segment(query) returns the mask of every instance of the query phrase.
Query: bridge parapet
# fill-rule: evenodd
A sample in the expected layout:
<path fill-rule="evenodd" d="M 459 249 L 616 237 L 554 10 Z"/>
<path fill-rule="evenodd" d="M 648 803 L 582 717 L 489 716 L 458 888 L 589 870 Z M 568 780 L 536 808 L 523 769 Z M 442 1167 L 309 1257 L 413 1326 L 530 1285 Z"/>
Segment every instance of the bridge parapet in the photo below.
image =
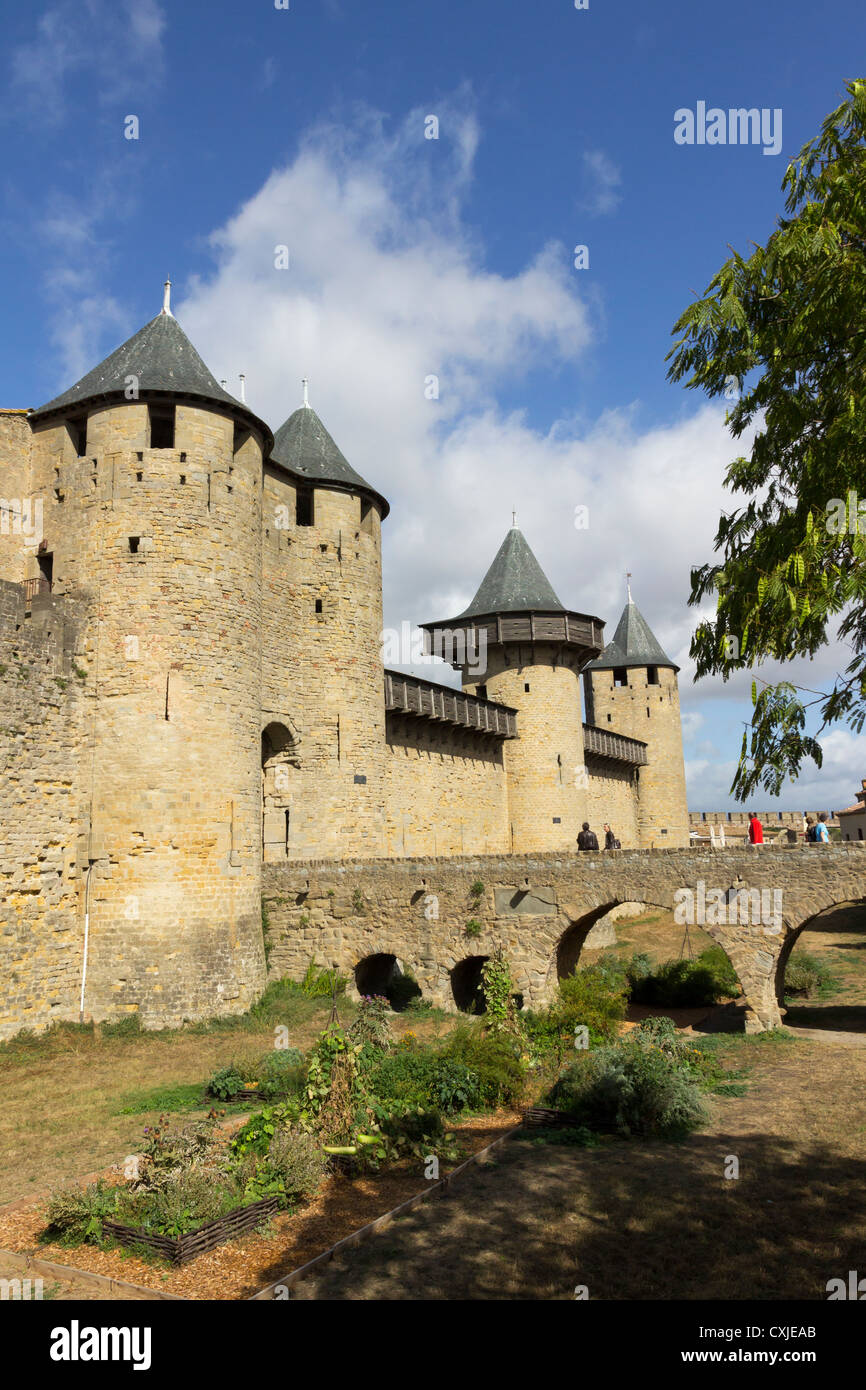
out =
<path fill-rule="evenodd" d="M 360 961 L 375 955 L 391 955 L 415 976 L 425 996 L 441 1008 L 453 1007 L 452 972 L 468 957 L 484 957 L 499 945 L 509 958 L 517 985 L 528 1005 L 536 1006 L 549 999 L 569 954 L 562 949 L 566 937 L 579 948 L 595 920 L 621 902 L 642 902 L 665 909 L 704 914 L 700 924 L 726 950 L 737 972 L 758 1028 L 779 1024 L 778 974 L 799 930 L 815 914 L 838 903 L 866 898 L 866 844 L 851 842 L 828 846 L 696 847 L 564 855 L 551 853 L 504 856 L 421 857 L 396 860 L 293 861 L 263 865 L 263 888 L 271 925 L 270 973 L 301 979 L 312 956 L 351 975 Z M 467 935 L 467 922 L 479 922 L 480 933 Z"/>

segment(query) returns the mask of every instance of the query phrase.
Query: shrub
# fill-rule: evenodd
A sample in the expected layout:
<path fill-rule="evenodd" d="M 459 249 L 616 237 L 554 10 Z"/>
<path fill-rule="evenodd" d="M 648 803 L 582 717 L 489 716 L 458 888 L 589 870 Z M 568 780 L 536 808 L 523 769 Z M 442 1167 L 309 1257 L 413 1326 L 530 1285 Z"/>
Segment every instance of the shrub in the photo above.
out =
<path fill-rule="evenodd" d="M 790 956 L 785 969 L 784 992 L 788 995 L 798 995 L 809 998 L 832 983 L 832 974 L 820 959 L 805 951 L 795 951 Z"/>
<path fill-rule="evenodd" d="M 597 1128 L 612 1127 L 625 1136 L 641 1134 L 668 1138 L 683 1134 L 704 1121 L 706 1116 L 696 1076 L 679 1054 L 680 1040 L 666 1035 L 666 1030 L 639 1028 L 617 1043 L 586 1053 L 561 1076 L 550 1095 L 552 1102 L 582 1123 Z M 650 1020 L 655 1026 L 663 1020 Z"/>
<path fill-rule="evenodd" d="M 298 1094 L 302 1090 L 305 1079 L 305 1066 L 303 1053 L 298 1048 L 274 1049 L 263 1057 L 258 1068 L 259 1092 L 264 1100 L 271 1100 L 293 1094 Z"/>
<path fill-rule="evenodd" d="M 120 1199 L 120 1188 L 108 1186 L 103 1178 L 83 1189 L 75 1188 L 61 1188 L 51 1193 L 47 1206 L 47 1225 L 43 1233 L 44 1239 L 53 1240 L 64 1246 L 78 1244 L 86 1240 L 96 1242 L 102 1237 L 102 1223 L 105 1218 L 117 1218 Z"/>
<path fill-rule="evenodd" d="M 314 1136 L 299 1129 L 290 1128 L 278 1130 L 271 1141 L 268 1151 L 268 1167 L 278 1179 L 287 1198 L 298 1198 L 312 1194 L 318 1187 L 325 1175 L 327 1164 L 319 1142 Z"/>
<path fill-rule="evenodd" d="M 318 966 L 314 956 L 308 966 L 300 986 L 301 992 L 308 997 L 314 998 L 339 995 L 345 992 L 347 985 L 347 979 L 336 970 Z"/>
<path fill-rule="evenodd" d="M 625 1018 L 628 995 L 628 987 L 623 964 L 615 956 L 607 955 L 584 969 L 578 969 L 559 983 L 559 1000 L 554 1003 L 551 1011 L 560 1030 L 573 1035 L 576 1027 L 586 1026 L 591 1042 L 599 1042 L 616 1037 L 619 1023 Z"/>
<path fill-rule="evenodd" d="M 431 1049 L 401 1049 L 382 1058 L 368 1076 L 369 1093 L 381 1102 L 397 1101 L 433 1107 L 445 1114 L 481 1106 L 482 1090 L 479 1073 L 464 1062 L 448 1057 L 440 1056 Z"/>
<path fill-rule="evenodd" d="M 361 996 L 358 1014 L 348 1030 L 347 1037 L 354 1044 L 363 1044 L 382 1049 L 387 1048 L 391 1040 L 391 1031 L 388 1016 L 389 1002 L 386 996 Z"/>
<path fill-rule="evenodd" d="M 238 1066 L 233 1063 L 220 1069 L 212 1076 L 207 1084 L 207 1089 L 209 1093 L 219 1099 L 226 1101 L 230 1099 L 245 1087 L 245 1079 Z"/>
<path fill-rule="evenodd" d="M 492 1033 L 480 1026 L 462 1023 L 453 1032 L 442 1047 L 440 1056 L 458 1062 L 478 1074 L 481 1104 L 492 1106 L 514 1104 L 521 1098 L 525 1083 L 525 1071 L 520 1043 L 506 1032 Z"/>
<path fill-rule="evenodd" d="M 724 997 L 736 996 L 740 991 L 739 981 L 722 947 L 714 946 L 704 951 L 693 961 L 684 959 L 667 961 L 659 965 L 652 973 L 629 978 L 632 986 L 631 997 L 636 1002 L 655 1006 L 684 1007 L 714 1004 Z"/>

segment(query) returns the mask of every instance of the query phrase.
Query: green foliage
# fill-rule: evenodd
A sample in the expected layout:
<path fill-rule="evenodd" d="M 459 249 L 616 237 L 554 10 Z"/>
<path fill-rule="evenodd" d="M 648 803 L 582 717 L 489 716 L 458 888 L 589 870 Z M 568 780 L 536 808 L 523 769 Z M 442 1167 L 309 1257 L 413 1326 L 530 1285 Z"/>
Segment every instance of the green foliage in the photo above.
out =
<path fill-rule="evenodd" d="M 245 1078 L 237 1065 L 233 1063 L 220 1069 L 212 1076 L 207 1084 L 207 1089 L 210 1094 L 217 1098 L 225 1101 L 229 1100 L 246 1086 Z"/>
<path fill-rule="evenodd" d="M 367 1077 L 368 1092 L 381 1102 L 396 1101 L 431 1107 L 446 1114 L 481 1107 L 482 1089 L 478 1072 L 462 1062 L 450 1057 L 442 1057 L 430 1048 L 400 1048 L 382 1058 Z"/>
<path fill-rule="evenodd" d="M 600 1044 L 617 1036 L 619 1023 L 624 1019 L 628 1000 L 629 986 L 624 963 L 613 953 L 606 953 L 585 969 L 576 968 L 570 976 L 560 980 L 558 996 L 547 1010 L 525 1014 L 524 1021 L 527 1036 L 534 1051 L 542 1056 L 549 1053 L 559 1056 L 575 1046 L 576 1029 L 586 1027 L 590 1044 Z"/>
<path fill-rule="evenodd" d="M 56 1242 L 64 1246 L 76 1245 L 85 1241 L 98 1242 L 102 1235 L 102 1223 L 105 1218 L 117 1219 L 121 1193 L 117 1186 L 109 1186 L 103 1178 L 85 1188 L 62 1188 L 51 1193 L 47 1206 L 47 1225 L 42 1234 L 42 1240 Z"/>
<path fill-rule="evenodd" d="M 115 1113 L 122 1114 L 171 1113 L 202 1107 L 203 1102 L 203 1089 L 201 1083 L 181 1084 L 161 1086 L 148 1090 L 132 1092 L 122 1097 L 121 1108 Z"/>
<path fill-rule="evenodd" d="M 525 1086 L 526 1070 L 521 1043 L 507 1032 L 490 1032 L 480 1025 L 461 1023 L 446 1040 L 439 1054 L 444 1058 L 458 1062 L 478 1075 L 481 1103 L 486 1106 L 514 1105 L 521 1099 Z"/>
<path fill-rule="evenodd" d="M 849 491 L 861 491 L 866 450 L 866 401 L 862 346 L 866 299 L 866 82 L 846 83 L 846 100 L 825 119 L 820 132 L 788 166 L 783 182 L 786 212 L 766 242 L 746 258 L 735 252 L 713 278 L 703 297 L 690 305 L 676 322 L 669 376 L 714 397 L 734 398 L 727 420 L 734 439 L 753 430 L 750 453 L 731 462 L 725 480 L 731 491 L 746 494 L 746 506 L 723 513 L 714 542 L 720 561 L 693 570 L 690 602 L 697 607 L 715 597 L 715 619 L 698 624 L 690 647 L 698 677 L 719 673 L 724 678 L 767 662 L 813 658 L 833 636 L 849 646 L 853 658 L 830 688 L 806 703 L 792 682 L 752 684 L 752 728 L 746 729 L 731 791 L 744 802 L 760 787 L 777 796 L 787 778 L 797 779 L 805 757 L 822 766 L 821 743 L 805 731 L 808 706 L 815 705 L 822 729 L 842 720 L 860 734 L 866 717 L 866 539 L 863 523 L 847 504 Z"/>
<path fill-rule="evenodd" d="M 287 1198 L 296 1199 L 310 1195 L 318 1188 L 327 1170 L 327 1164 L 319 1140 L 304 1130 L 296 1128 L 284 1128 L 277 1131 L 272 1140 L 268 1152 L 268 1171 L 279 1182 L 283 1193 Z"/>
<path fill-rule="evenodd" d="M 297 1048 L 273 1049 L 263 1057 L 257 1069 L 258 1088 L 263 1100 L 273 1100 L 289 1095 L 301 1093 L 305 1080 L 306 1071 L 303 1053 Z"/>
<path fill-rule="evenodd" d="M 726 997 L 736 997 L 740 992 L 739 982 L 727 956 L 721 947 L 713 946 L 705 950 L 694 960 L 670 960 L 659 965 L 651 973 L 634 976 L 629 972 L 632 1001 L 657 1006 L 680 1007 L 711 1005 Z"/>
<path fill-rule="evenodd" d="M 353 912 L 357 915 L 364 915 L 366 911 L 366 906 L 365 901 L 360 889 L 356 887 L 353 891 L 352 900 L 352 904 Z"/>
<path fill-rule="evenodd" d="M 811 997 L 822 992 L 827 993 L 833 988 L 835 981 L 831 972 L 821 959 L 803 950 L 793 950 L 786 965 L 784 981 L 785 995 Z"/>
<path fill-rule="evenodd" d="M 519 1020 L 510 968 L 501 948 L 497 947 L 483 965 L 481 973 L 482 985 L 486 1006 L 486 1028 L 492 1032 L 506 1031 L 517 1037 L 523 1037 L 523 1031 Z"/>
<path fill-rule="evenodd" d="M 291 1099 L 279 1105 L 266 1106 L 255 1114 L 235 1133 L 230 1142 L 230 1151 L 240 1159 L 249 1154 L 263 1156 L 267 1154 L 274 1137 L 281 1128 L 295 1124 L 300 1116 L 300 1107 L 297 1101 Z"/>
<path fill-rule="evenodd" d="M 483 882 L 477 879 L 471 886 L 469 891 L 472 898 L 480 899 L 483 895 L 485 887 Z"/>
<path fill-rule="evenodd" d="M 466 923 L 464 927 L 464 934 L 470 938 L 475 938 L 481 935 L 483 929 L 482 924 L 477 918 L 470 918 Z"/>
<path fill-rule="evenodd" d="M 706 1120 L 699 1079 L 680 1053 L 679 1042 L 664 1026 L 671 1021 L 652 1018 L 617 1043 L 583 1053 L 558 1080 L 551 1094 L 551 1102 L 590 1128 L 612 1128 L 624 1135 L 649 1135 L 665 1138 L 678 1137 Z"/>
<path fill-rule="evenodd" d="M 140 1015 L 136 1012 L 126 1015 L 117 1021 L 100 1023 L 101 1034 L 106 1038 L 117 1038 L 136 1037 L 142 1033 Z"/>
<path fill-rule="evenodd" d="M 330 969 L 318 966 L 313 957 L 308 966 L 300 986 L 302 993 L 308 997 L 315 998 L 343 994 L 347 986 L 347 980 L 335 969 Z"/>

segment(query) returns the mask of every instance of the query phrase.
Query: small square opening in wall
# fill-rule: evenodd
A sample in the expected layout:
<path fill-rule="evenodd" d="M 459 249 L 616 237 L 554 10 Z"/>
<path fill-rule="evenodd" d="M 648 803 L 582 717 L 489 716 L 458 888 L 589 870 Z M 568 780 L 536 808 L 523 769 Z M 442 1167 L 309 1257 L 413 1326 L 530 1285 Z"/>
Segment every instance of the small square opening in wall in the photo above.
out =
<path fill-rule="evenodd" d="M 186 485 L 187 479 L 186 474 L 180 474 L 180 485 Z"/>
<path fill-rule="evenodd" d="M 627 687 L 628 683 L 627 668 L 615 668 L 613 674 L 613 685 L 616 687 Z"/>
<path fill-rule="evenodd" d="M 527 693 L 531 692 L 530 691 L 530 685 L 527 681 L 524 684 L 524 691 Z"/>
<path fill-rule="evenodd" d="M 552 820 L 553 824 L 561 824 L 561 817 L 553 817 Z"/>
<path fill-rule="evenodd" d="M 136 481 L 140 483 L 143 479 L 143 472 L 137 470 L 136 475 Z"/>
<path fill-rule="evenodd" d="M 320 599 L 315 599 L 315 610 L 316 614 L 321 614 L 323 611 L 323 601 Z"/>
<path fill-rule="evenodd" d="M 360 785 L 366 785 L 367 781 L 366 775 L 362 774 L 355 774 L 353 778 L 354 783 Z"/>
<path fill-rule="evenodd" d="M 140 540 L 140 536 L 129 536 L 128 538 L 129 552 L 133 554 L 139 553 Z"/>

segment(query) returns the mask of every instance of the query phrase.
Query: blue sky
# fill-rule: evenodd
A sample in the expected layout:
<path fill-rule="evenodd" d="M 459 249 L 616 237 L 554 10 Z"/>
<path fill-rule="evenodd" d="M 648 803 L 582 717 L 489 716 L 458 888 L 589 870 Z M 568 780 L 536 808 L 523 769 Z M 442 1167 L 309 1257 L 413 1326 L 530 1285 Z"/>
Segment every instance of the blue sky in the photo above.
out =
<path fill-rule="evenodd" d="M 862 3 L 841 0 L 832 11 L 796 0 L 718 7 L 591 0 L 586 11 L 567 3 L 350 3 L 292 0 L 290 6 L 163 0 L 60 0 L 7 8 L 1 120 L 4 333 L 0 342 L 0 404 L 36 406 L 55 395 L 158 311 L 167 272 L 178 318 L 218 378 L 246 373 L 249 403 L 275 427 L 300 402 L 299 376 L 310 375 L 312 401 L 352 463 L 393 502 L 384 540 L 386 619 L 391 625 L 447 616 L 470 598 L 510 523 L 511 508 L 564 602 L 617 623 L 629 568 L 637 601 L 681 671 L 690 805 L 724 808 L 748 700 L 748 679 L 692 686 L 687 642 L 697 615 L 686 607 L 689 567 L 710 558 L 725 465 L 733 451 L 718 408 L 664 379 L 672 322 L 734 246 L 765 240 L 781 207 L 784 166 L 839 101 L 866 32 Z M 696 105 L 782 109 L 781 153 L 765 156 L 760 145 L 678 146 L 673 139 L 675 110 Z M 864 741 L 839 730 L 828 738 L 825 772 L 808 771 L 779 807 L 848 805 L 864 765 Z M 788 672 L 807 686 L 826 683 L 841 658 L 834 652 Z M 274 268 L 275 245 L 289 245 L 289 271 Z M 573 247 L 589 247 L 589 269 L 574 269 Z M 589 529 L 574 528 L 575 506 L 589 507 Z M 124 139 L 126 116 L 139 117 L 139 139 Z M 424 139 L 426 116 L 438 117 L 439 139 Z M 439 399 L 426 399 L 423 382 L 439 377 Z"/>

